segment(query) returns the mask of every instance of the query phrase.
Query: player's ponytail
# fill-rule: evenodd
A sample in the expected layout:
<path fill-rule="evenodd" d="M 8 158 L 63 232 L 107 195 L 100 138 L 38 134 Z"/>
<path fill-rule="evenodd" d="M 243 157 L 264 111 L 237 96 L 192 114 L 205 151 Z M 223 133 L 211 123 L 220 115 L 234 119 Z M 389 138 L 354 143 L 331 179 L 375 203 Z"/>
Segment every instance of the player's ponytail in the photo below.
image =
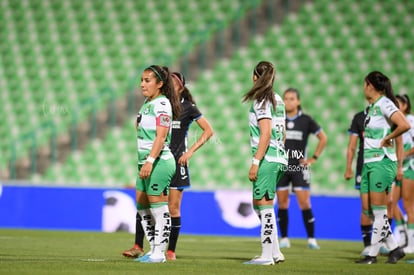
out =
<path fill-rule="evenodd" d="M 399 107 L 399 105 L 394 94 L 392 86 L 391 81 L 387 76 L 382 73 L 378 71 L 373 71 L 368 74 L 365 78 L 366 82 L 371 84 L 375 89 L 377 91 L 383 94 L 388 98 L 398 107 Z"/>
<path fill-rule="evenodd" d="M 273 87 L 275 76 L 275 69 L 273 64 L 267 61 L 260 61 L 256 66 L 253 71 L 253 75 L 256 79 L 256 80 L 252 88 L 243 96 L 242 101 L 245 102 L 251 100 L 256 100 L 259 102 L 264 101 L 262 100 L 269 101 L 272 105 L 275 110 L 276 108 L 276 101 L 274 95 Z"/>

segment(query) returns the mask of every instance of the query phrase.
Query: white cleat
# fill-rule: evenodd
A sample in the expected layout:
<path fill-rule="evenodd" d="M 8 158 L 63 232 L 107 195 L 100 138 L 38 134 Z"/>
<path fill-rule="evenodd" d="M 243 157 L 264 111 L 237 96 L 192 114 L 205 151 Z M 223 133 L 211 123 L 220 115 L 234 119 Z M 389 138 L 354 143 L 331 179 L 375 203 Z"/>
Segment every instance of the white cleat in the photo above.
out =
<path fill-rule="evenodd" d="M 320 248 L 320 247 L 317 243 L 315 238 L 309 238 L 308 241 L 308 248 L 315 250 L 319 250 Z"/>
<path fill-rule="evenodd" d="M 278 254 L 273 256 L 273 259 L 276 264 L 281 263 L 285 261 L 285 258 L 283 254 L 281 253 Z"/>
<path fill-rule="evenodd" d="M 288 238 L 286 237 L 285 237 L 281 239 L 279 243 L 279 247 L 282 248 L 290 248 L 290 242 Z"/>
<path fill-rule="evenodd" d="M 272 259 L 264 259 L 260 257 L 256 257 L 252 259 L 252 260 L 244 262 L 244 264 L 255 265 L 274 265 L 274 260 Z"/>

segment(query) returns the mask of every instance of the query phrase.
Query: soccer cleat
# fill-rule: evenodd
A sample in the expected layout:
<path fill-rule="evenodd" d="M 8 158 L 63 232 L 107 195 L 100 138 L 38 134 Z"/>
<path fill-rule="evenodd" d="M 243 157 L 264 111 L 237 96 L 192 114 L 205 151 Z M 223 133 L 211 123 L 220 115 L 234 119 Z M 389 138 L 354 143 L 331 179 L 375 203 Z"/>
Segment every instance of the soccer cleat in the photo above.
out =
<path fill-rule="evenodd" d="M 290 248 L 290 242 L 288 238 L 286 237 L 283 238 L 282 237 L 279 243 L 279 247 L 282 248 Z"/>
<path fill-rule="evenodd" d="M 124 256 L 130 258 L 136 258 L 140 257 L 144 255 L 144 252 L 142 248 L 137 245 L 133 245 L 135 246 L 131 248 L 127 250 L 126 250 L 121 254 Z"/>
<path fill-rule="evenodd" d="M 405 254 L 402 248 L 398 247 L 397 248 L 391 251 L 388 256 L 388 260 L 385 262 L 391 264 L 395 264 L 401 259 L 405 256 Z"/>
<path fill-rule="evenodd" d="M 144 255 L 142 255 L 142 256 L 135 259 L 134 260 L 134 261 L 139 262 L 141 262 L 143 260 L 147 260 L 151 255 L 151 253 L 149 252 Z"/>
<path fill-rule="evenodd" d="M 360 264 L 373 264 L 377 263 L 377 258 L 372 256 L 366 256 L 362 259 L 358 259 L 360 260 L 355 261 L 355 263 Z"/>
<path fill-rule="evenodd" d="M 256 257 L 252 259 L 252 260 L 244 262 L 244 264 L 255 265 L 274 265 L 274 263 L 273 259 L 263 259 L 259 257 Z"/>
<path fill-rule="evenodd" d="M 139 262 L 144 263 L 164 263 L 166 262 L 166 258 L 165 257 L 159 258 L 152 258 L 150 254 L 150 256 L 145 258 L 143 257 L 142 256 L 141 259 Z M 144 258 L 143 260 L 142 258 Z"/>
<path fill-rule="evenodd" d="M 273 257 L 274 263 L 279 264 L 277 263 L 281 263 L 285 261 L 285 258 L 283 254 L 281 253 L 277 254 L 279 255 L 274 255 Z"/>
<path fill-rule="evenodd" d="M 309 238 L 308 241 L 308 248 L 316 250 L 319 250 L 320 248 L 321 247 L 317 244 L 316 239 L 312 238 Z"/>
<path fill-rule="evenodd" d="M 166 254 L 166 256 L 167 260 L 172 261 L 176 260 L 176 255 L 174 251 L 170 250 L 168 250 Z"/>

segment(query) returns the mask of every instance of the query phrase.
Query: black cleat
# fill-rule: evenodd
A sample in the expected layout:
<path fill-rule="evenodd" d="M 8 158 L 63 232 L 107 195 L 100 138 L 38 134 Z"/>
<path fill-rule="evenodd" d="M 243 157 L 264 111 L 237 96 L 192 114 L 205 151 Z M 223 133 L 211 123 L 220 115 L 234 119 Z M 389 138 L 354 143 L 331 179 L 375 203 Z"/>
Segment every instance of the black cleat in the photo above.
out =
<path fill-rule="evenodd" d="M 355 263 L 360 264 L 373 264 L 377 263 L 377 258 L 372 256 L 365 256 L 365 258 L 357 260 L 356 262 L 355 260 Z"/>
<path fill-rule="evenodd" d="M 402 259 L 405 255 L 405 254 L 402 248 L 398 247 L 397 248 L 393 250 L 389 253 L 388 260 L 385 262 L 391 264 L 396 264 L 398 260 Z"/>

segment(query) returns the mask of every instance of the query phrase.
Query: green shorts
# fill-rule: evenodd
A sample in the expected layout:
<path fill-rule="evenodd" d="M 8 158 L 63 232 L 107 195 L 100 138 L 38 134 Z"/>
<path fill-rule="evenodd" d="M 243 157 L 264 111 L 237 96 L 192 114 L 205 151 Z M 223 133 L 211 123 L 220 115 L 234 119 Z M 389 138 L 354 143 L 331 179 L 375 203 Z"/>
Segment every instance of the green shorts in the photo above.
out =
<path fill-rule="evenodd" d="M 286 170 L 286 165 L 280 163 L 274 162 L 269 162 L 263 159 L 260 164 L 258 172 L 257 181 L 253 182 L 253 198 L 260 201 L 265 195 L 268 199 L 273 200 L 275 196 L 276 185 Z"/>
<path fill-rule="evenodd" d="M 403 166 L 404 178 L 414 180 L 414 158 L 410 158 L 412 159 L 406 160 L 404 161 Z"/>
<path fill-rule="evenodd" d="M 169 187 L 171 180 L 175 173 L 176 169 L 175 159 L 173 158 L 167 160 L 161 159 L 156 160 L 153 165 L 153 169 L 149 178 L 145 179 L 141 179 L 139 176 L 139 172 L 143 164 L 138 165 L 138 174 L 136 182 L 136 189 L 140 191 L 145 192 L 147 195 L 158 196 L 162 193 L 168 196 L 169 191 Z"/>
<path fill-rule="evenodd" d="M 397 167 L 397 162 L 385 157 L 381 161 L 366 163 L 363 166 L 361 178 L 361 186 L 360 191 L 361 193 L 378 192 L 390 192 L 391 186 L 396 177 Z"/>

